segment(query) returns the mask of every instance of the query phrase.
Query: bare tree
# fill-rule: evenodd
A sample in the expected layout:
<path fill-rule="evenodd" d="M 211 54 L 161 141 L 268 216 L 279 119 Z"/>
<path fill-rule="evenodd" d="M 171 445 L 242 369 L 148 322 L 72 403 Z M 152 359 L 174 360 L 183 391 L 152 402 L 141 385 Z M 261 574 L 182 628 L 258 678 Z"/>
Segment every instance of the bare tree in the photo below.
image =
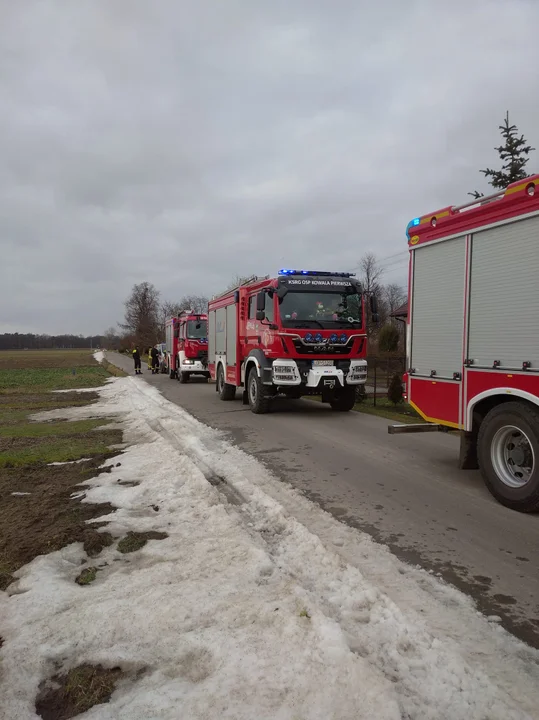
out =
<path fill-rule="evenodd" d="M 364 291 L 368 293 L 377 294 L 381 289 L 381 280 L 385 270 L 381 267 L 377 258 L 373 253 L 367 253 L 362 256 L 359 262 L 360 278 Z"/>
<path fill-rule="evenodd" d="M 107 349 L 118 349 L 120 342 L 120 338 L 115 327 L 113 325 L 107 329 L 103 335 L 103 341 Z"/>
<path fill-rule="evenodd" d="M 186 295 L 181 298 L 179 302 L 164 301 L 160 306 L 159 315 L 159 328 L 161 337 L 165 338 L 165 327 L 167 318 L 177 317 L 181 312 L 191 310 L 195 313 L 203 314 L 207 312 L 208 300 L 205 296 L 193 295 Z"/>
<path fill-rule="evenodd" d="M 391 283 L 383 287 L 383 298 L 389 314 L 391 314 L 405 303 L 407 295 L 403 287 L 395 283 Z"/>
<path fill-rule="evenodd" d="M 208 298 L 206 296 L 198 295 L 186 295 L 181 298 L 179 304 L 182 311 L 187 310 L 191 310 L 195 313 L 203 314 L 207 313 L 208 302 Z"/>
<path fill-rule="evenodd" d="M 161 338 L 165 339 L 166 329 L 166 322 L 169 318 L 178 316 L 183 308 L 181 303 L 176 303 L 169 301 L 164 301 L 159 308 L 159 333 Z"/>
<path fill-rule="evenodd" d="M 140 349 L 146 349 L 156 343 L 159 338 L 159 293 L 153 284 L 146 282 L 133 285 L 130 296 L 125 302 L 125 320 L 120 326 L 125 332 L 134 336 L 135 342 L 139 344 Z"/>
<path fill-rule="evenodd" d="M 376 326 L 371 322 L 370 312 L 368 312 L 367 329 L 367 334 L 370 336 L 376 334 L 378 328 L 382 326 L 385 322 L 387 317 L 387 306 L 384 295 L 384 288 L 381 282 L 384 273 L 384 269 L 380 264 L 376 256 L 372 253 L 365 253 L 359 261 L 360 280 L 362 287 L 368 298 L 375 297 L 378 305 L 379 324 Z"/>

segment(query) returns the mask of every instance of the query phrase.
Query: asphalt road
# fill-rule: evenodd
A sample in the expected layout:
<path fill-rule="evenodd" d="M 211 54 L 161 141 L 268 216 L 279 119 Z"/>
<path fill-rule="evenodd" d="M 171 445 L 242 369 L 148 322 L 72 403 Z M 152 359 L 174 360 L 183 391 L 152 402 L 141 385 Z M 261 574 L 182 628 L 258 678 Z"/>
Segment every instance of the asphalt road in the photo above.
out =
<path fill-rule="evenodd" d="M 387 432 L 388 421 L 361 413 L 335 414 L 325 405 L 312 401 L 279 400 L 269 415 L 254 415 L 242 403 L 239 391 L 235 402 L 220 402 L 213 384 L 197 381 L 182 385 L 164 375 L 153 376 L 144 368 L 142 379 L 159 388 L 167 399 L 180 405 L 201 421 L 228 434 L 230 441 L 262 462 L 284 481 L 299 489 L 341 521 L 368 533 L 376 540 L 385 544 L 401 559 L 434 571 L 476 600 L 478 608 L 487 615 L 499 615 L 506 629 L 532 646 L 539 647 L 539 515 L 526 515 L 512 511 L 498 504 L 487 491 L 478 472 L 457 470 L 458 438 L 443 434 L 389 436 Z M 131 359 L 110 353 L 108 359 L 131 373 L 133 368 Z"/>

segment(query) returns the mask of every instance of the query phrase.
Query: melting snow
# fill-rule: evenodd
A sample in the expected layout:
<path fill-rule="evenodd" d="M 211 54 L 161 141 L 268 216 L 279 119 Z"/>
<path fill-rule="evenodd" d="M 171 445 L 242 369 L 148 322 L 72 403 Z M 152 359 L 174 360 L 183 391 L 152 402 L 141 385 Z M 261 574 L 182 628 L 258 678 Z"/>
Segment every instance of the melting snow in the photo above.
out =
<path fill-rule="evenodd" d="M 122 454 L 121 465 L 87 482 L 85 502 L 111 502 L 118 510 L 97 520 L 108 522 L 103 529 L 119 537 L 130 531 L 166 531 L 168 539 L 150 542 L 139 552 L 122 556 L 113 545 L 89 562 L 79 543 L 36 559 L 16 573 L 18 579 L 0 598 L 3 671 L 0 683 L 0 718 L 34 718 L 34 698 L 41 679 L 82 662 L 120 665 L 132 678 L 120 684 L 108 704 L 95 706 L 86 716 L 93 719 L 138 720 L 153 718 L 292 720 L 393 720 L 408 718 L 427 720 L 520 720 L 536 718 L 539 705 L 539 655 L 478 614 L 469 599 L 427 573 L 406 566 L 365 535 L 343 525 L 272 476 L 261 464 L 226 442 L 223 435 L 202 425 L 151 387 L 130 377 L 107 383 L 97 404 L 38 414 L 35 419 L 117 417 L 130 444 Z M 101 569 L 92 585 L 80 587 L 74 581 L 85 562 Z"/>

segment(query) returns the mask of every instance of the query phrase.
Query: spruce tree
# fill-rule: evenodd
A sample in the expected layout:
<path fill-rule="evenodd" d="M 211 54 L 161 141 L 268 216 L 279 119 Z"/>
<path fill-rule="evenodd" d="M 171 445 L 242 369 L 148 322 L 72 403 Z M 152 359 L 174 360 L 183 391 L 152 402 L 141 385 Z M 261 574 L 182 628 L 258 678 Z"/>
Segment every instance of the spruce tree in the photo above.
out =
<path fill-rule="evenodd" d="M 395 406 L 402 402 L 403 402 L 403 390 L 402 379 L 400 375 L 397 373 L 392 376 L 392 378 L 387 392 L 387 396 L 390 402 Z"/>
<path fill-rule="evenodd" d="M 491 186 L 496 189 L 503 189 L 513 182 L 524 179 L 529 176 L 525 168 L 529 159 L 528 155 L 535 150 L 527 141 L 522 134 L 518 134 L 517 125 L 511 125 L 509 121 L 509 112 L 507 111 L 504 124 L 499 126 L 504 143 L 495 148 L 503 163 L 501 170 L 496 170 L 489 168 L 479 171 L 487 177 Z M 475 191 L 468 194 L 477 199 L 484 197 L 482 193 Z"/>

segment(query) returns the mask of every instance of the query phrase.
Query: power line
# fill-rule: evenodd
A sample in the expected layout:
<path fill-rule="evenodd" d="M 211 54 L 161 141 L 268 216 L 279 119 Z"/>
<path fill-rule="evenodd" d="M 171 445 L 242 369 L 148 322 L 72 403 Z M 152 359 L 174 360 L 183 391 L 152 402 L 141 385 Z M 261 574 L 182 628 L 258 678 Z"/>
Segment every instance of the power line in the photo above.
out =
<path fill-rule="evenodd" d="M 409 250 L 400 251 L 376 261 L 381 268 L 385 269 L 389 267 L 395 263 L 407 261 L 409 254 Z M 361 263 L 349 270 L 352 271 L 357 270 L 361 268 Z M 389 263 L 386 261 L 391 261 Z"/>

